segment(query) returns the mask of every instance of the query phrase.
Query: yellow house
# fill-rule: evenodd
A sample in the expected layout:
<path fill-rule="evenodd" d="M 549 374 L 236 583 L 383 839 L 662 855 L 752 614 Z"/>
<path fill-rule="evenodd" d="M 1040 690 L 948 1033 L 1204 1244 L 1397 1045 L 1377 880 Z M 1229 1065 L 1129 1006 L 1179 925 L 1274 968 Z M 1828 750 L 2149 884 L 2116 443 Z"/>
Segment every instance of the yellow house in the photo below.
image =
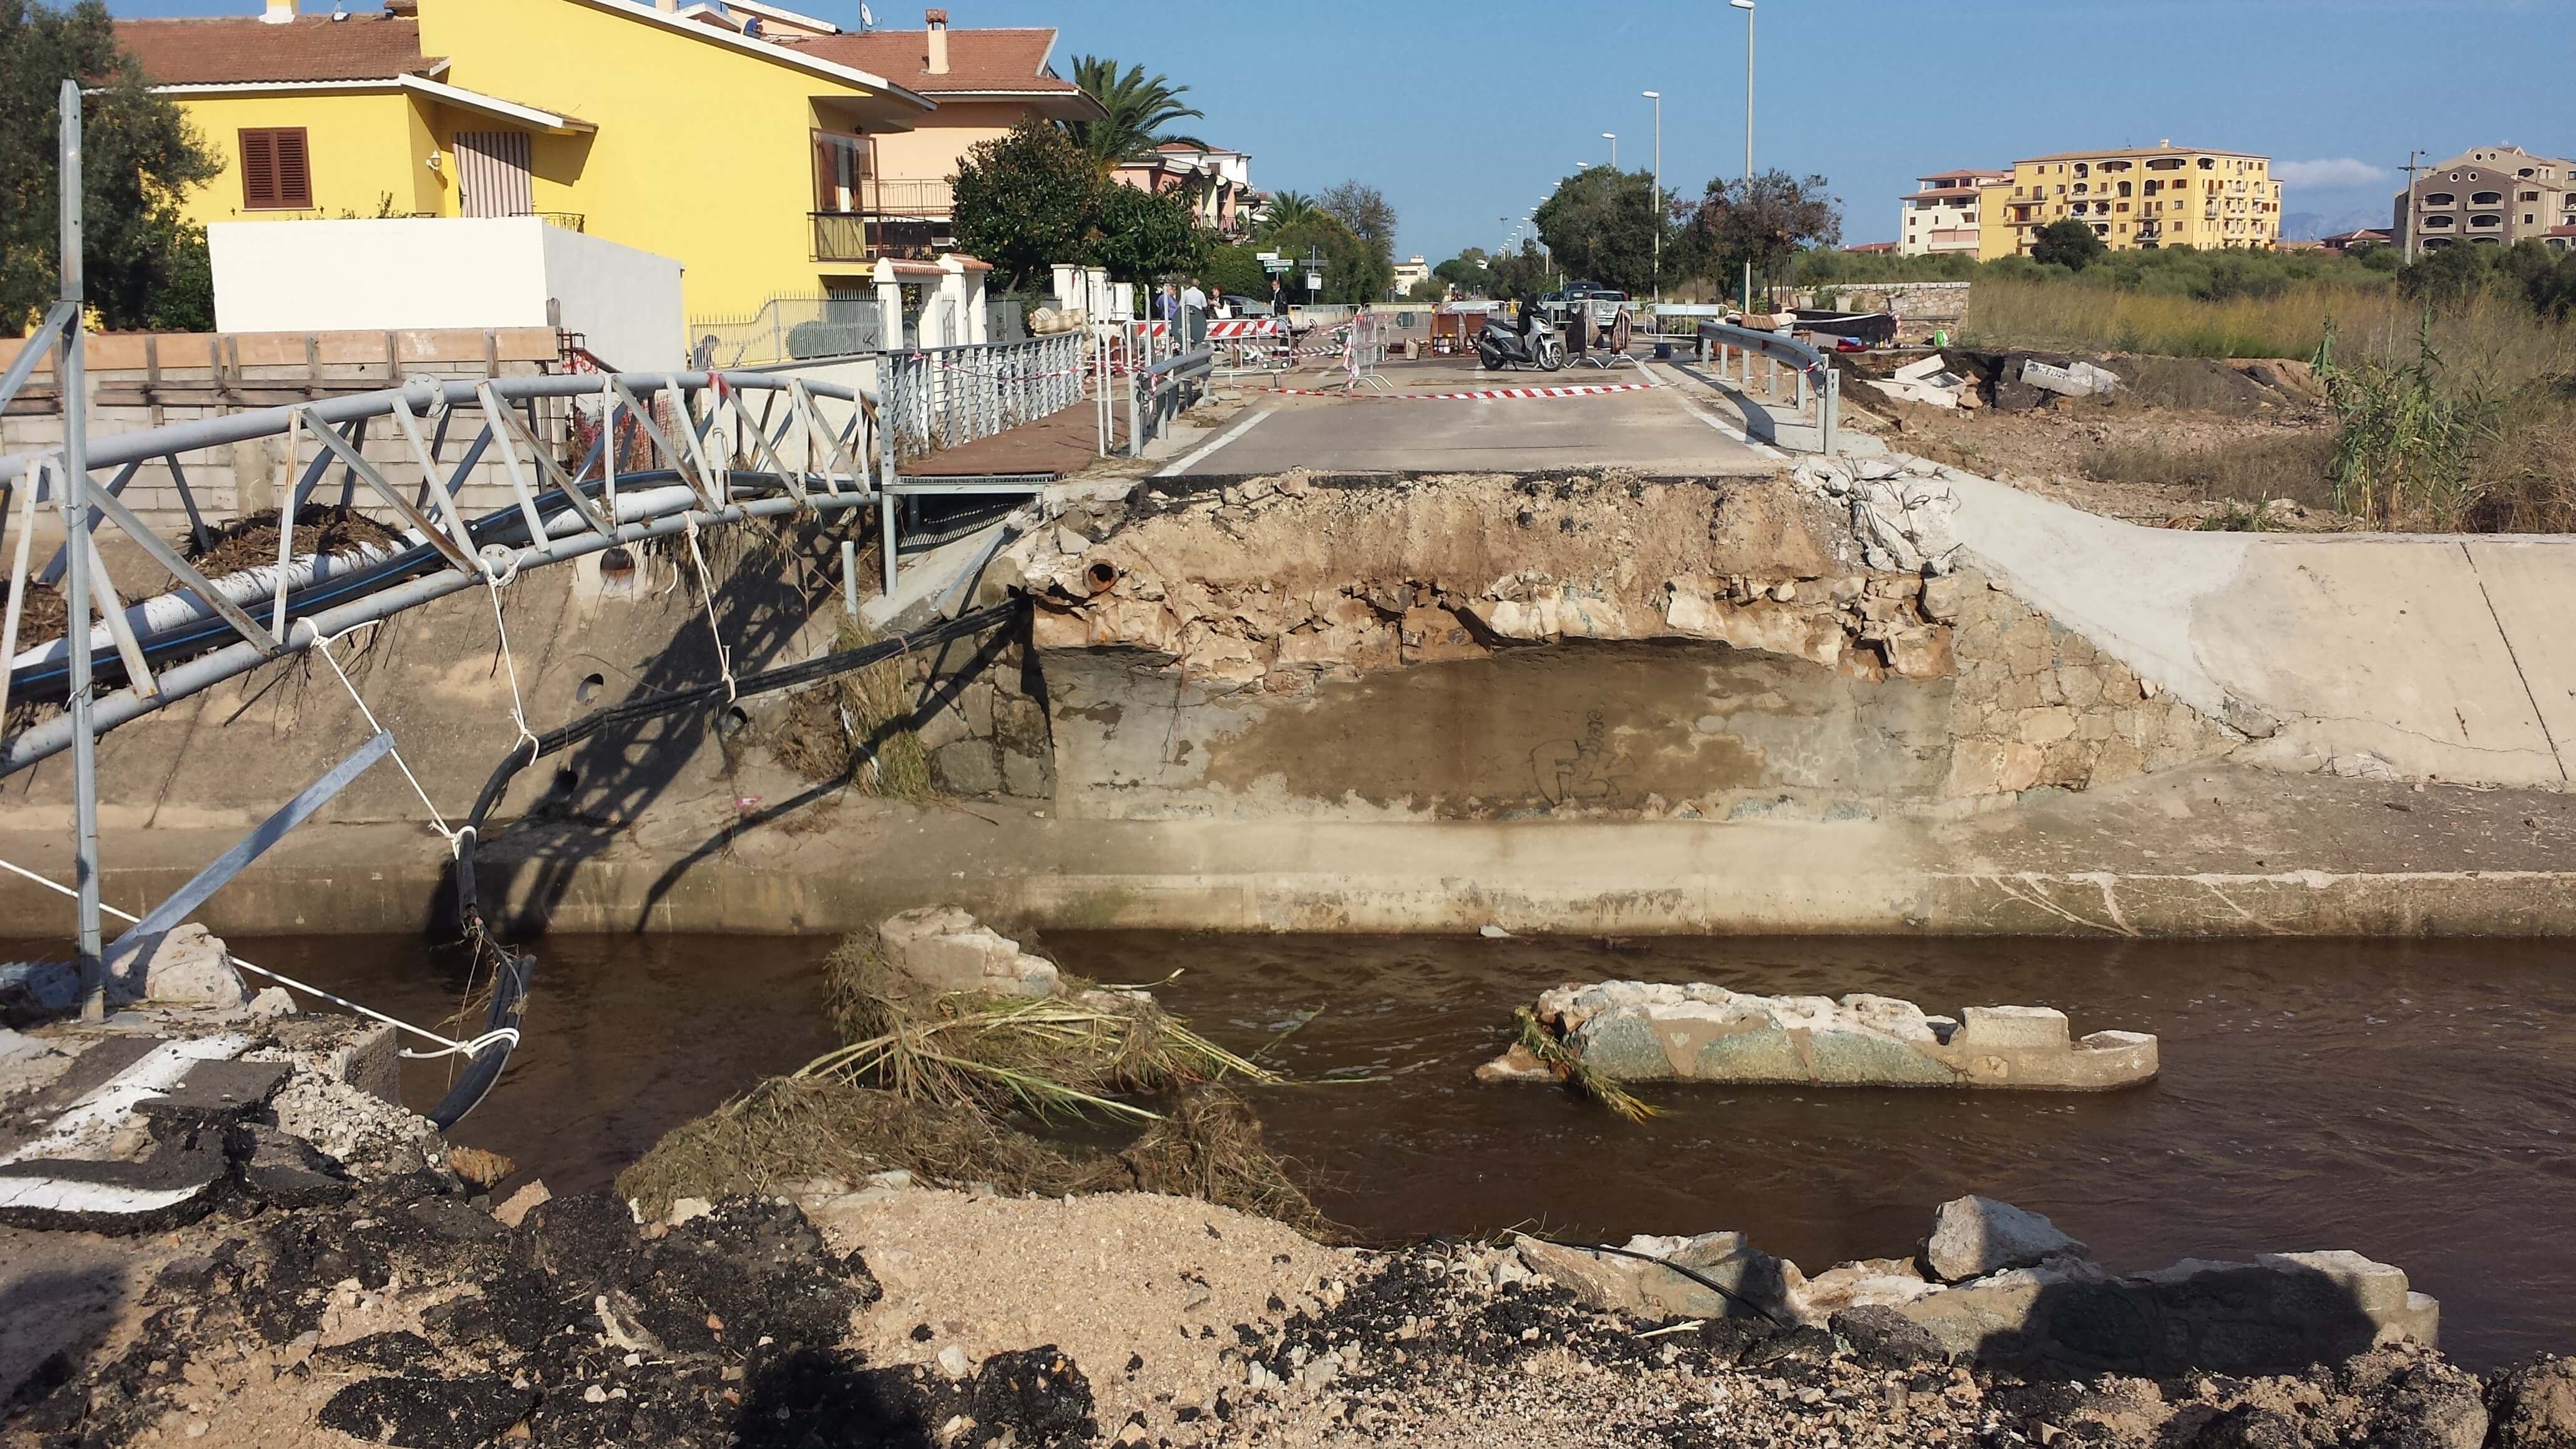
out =
<path fill-rule="evenodd" d="M 1983 193 L 1979 235 L 1980 260 L 2028 254 L 2039 229 L 2070 218 L 2085 223 L 2114 251 L 2186 245 L 2205 250 L 2228 248 L 2270 249 L 2279 241 L 2282 184 L 2270 177 L 2268 158 L 2248 153 L 2179 148 L 2163 140 L 2155 147 L 2064 153 L 2014 162 L 2010 184 Z"/>
<path fill-rule="evenodd" d="M 124 20 L 116 28 L 158 89 L 175 97 L 225 161 L 225 171 L 188 201 L 197 222 L 387 216 L 538 216 L 682 262 L 685 305 L 693 316 L 754 312 L 771 297 L 868 293 L 878 250 L 867 215 L 871 136 L 907 132 L 934 109 L 931 99 L 883 77 L 797 45 L 750 35 L 695 6 L 689 13 L 628 0 L 388 0 L 386 11 L 331 17 L 295 15 L 292 0 L 269 0 L 265 16 Z"/>

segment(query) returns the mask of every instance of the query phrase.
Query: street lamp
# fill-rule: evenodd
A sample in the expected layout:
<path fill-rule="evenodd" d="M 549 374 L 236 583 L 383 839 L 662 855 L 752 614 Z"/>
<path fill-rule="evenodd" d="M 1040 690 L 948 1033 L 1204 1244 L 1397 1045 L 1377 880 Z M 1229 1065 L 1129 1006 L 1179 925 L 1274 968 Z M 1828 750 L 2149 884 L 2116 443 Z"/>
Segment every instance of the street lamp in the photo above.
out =
<path fill-rule="evenodd" d="M 1660 188 L 1660 92 L 1647 89 L 1640 94 L 1653 102 L 1653 175 L 1650 199 L 1650 215 L 1654 225 L 1652 275 L 1655 301 L 1660 302 L 1660 242 L 1664 221 Z"/>
<path fill-rule="evenodd" d="M 1601 134 L 1602 138 L 1611 142 L 1610 153 L 1610 164 L 1615 172 L 1617 168 L 1616 153 L 1617 133 L 1605 132 Z"/>
<path fill-rule="evenodd" d="M 1747 64 L 1745 94 L 1746 109 L 1745 128 L 1745 158 L 1744 173 L 1748 201 L 1753 174 L 1754 78 L 1754 40 L 1753 25 L 1756 0 L 1728 0 L 1730 7 L 1743 11 L 1747 18 Z M 1748 255 L 1743 267 L 1743 306 L 1747 313 L 1752 311 L 1750 259 Z"/>

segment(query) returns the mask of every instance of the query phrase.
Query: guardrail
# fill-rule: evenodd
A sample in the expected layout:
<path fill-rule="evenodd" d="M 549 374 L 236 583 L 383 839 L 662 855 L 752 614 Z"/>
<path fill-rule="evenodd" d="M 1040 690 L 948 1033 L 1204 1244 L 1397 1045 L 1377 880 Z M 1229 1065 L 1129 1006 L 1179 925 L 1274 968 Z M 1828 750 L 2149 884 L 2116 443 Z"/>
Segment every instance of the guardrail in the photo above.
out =
<path fill-rule="evenodd" d="M 1152 364 L 1135 377 L 1129 390 L 1129 456 L 1140 456 L 1146 443 L 1161 432 L 1168 419 L 1194 402 L 1193 392 L 1203 393 L 1214 366 L 1214 349 L 1204 344 L 1195 351 L 1170 356 Z"/>
<path fill-rule="evenodd" d="M 1758 354 L 1769 364 L 1765 390 L 1774 400 L 1779 396 L 1781 363 L 1789 364 L 1795 390 L 1795 409 L 1805 415 L 1812 392 L 1816 408 L 1813 424 L 1818 436 L 1817 453 L 1834 453 L 1839 415 L 1839 376 L 1823 353 L 1786 335 L 1715 322 L 1701 322 L 1697 328 L 1699 362 L 1714 366 L 1718 381 L 1726 382 L 1729 357 L 1740 359 L 1735 385 L 1745 397 L 1748 424 L 1752 422 L 1753 360 Z"/>

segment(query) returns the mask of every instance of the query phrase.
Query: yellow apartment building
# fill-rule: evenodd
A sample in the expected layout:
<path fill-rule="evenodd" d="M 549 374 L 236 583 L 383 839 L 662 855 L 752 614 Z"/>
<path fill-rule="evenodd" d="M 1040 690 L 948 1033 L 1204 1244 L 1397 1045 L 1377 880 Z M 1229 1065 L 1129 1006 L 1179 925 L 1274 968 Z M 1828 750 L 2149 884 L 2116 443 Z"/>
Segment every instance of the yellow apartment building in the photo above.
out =
<path fill-rule="evenodd" d="M 865 39 L 765 2 L 725 8 L 618 0 L 386 0 L 385 8 L 338 17 L 297 15 L 292 0 L 266 0 L 266 14 L 118 21 L 117 32 L 157 89 L 175 98 L 224 161 L 224 172 L 186 200 L 196 222 L 334 218 L 540 216 L 552 223 L 681 261 L 688 314 L 752 314 L 771 298 L 870 294 L 877 259 L 922 249 L 891 229 L 879 188 L 882 144 L 907 176 L 937 181 L 971 143 L 1005 128 L 1021 114 L 1098 114 L 1088 97 L 1044 71 L 1053 31 L 1009 31 L 998 46 L 948 33 L 942 11 L 925 31 Z M 943 126 L 935 91 L 963 103 Z"/>
<path fill-rule="evenodd" d="M 2227 248 L 2271 249 L 2279 239 L 2282 185 L 2270 177 L 2268 157 L 2246 153 L 2178 147 L 2162 140 L 2154 147 L 2063 153 L 2014 162 L 2010 183 L 1983 193 L 1979 237 L 1980 260 L 2028 254 L 2038 229 L 2069 218 L 2086 223 L 2113 251 L 2185 245 L 2204 250 Z"/>

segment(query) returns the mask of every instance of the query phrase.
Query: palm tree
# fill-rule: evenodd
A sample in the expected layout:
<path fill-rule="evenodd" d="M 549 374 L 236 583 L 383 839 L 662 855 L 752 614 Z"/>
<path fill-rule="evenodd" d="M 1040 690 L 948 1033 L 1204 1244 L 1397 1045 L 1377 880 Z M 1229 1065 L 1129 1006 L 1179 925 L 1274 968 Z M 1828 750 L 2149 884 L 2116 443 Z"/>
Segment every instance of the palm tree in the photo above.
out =
<path fill-rule="evenodd" d="M 1273 194 L 1261 224 L 1261 232 L 1266 235 L 1318 219 L 1324 213 L 1313 198 L 1292 190 L 1283 190 Z"/>
<path fill-rule="evenodd" d="M 1159 146 L 1172 141 L 1204 148 L 1206 143 L 1190 136 L 1165 134 L 1164 127 L 1185 118 L 1204 118 L 1204 113 L 1179 101 L 1189 87 L 1171 85 L 1161 73 L 1147 79 L 1140 64 L 1131 66 L 1121 75 L 1114 59 L 1084 55 L 1074 59 L 1075 83 L 1106 110 L 1105 119 L 1070 122 L 1068 128 L 1076 143 L 1090 154 L 1104 177 L 1122 163 L 1148 156 Z"/>

